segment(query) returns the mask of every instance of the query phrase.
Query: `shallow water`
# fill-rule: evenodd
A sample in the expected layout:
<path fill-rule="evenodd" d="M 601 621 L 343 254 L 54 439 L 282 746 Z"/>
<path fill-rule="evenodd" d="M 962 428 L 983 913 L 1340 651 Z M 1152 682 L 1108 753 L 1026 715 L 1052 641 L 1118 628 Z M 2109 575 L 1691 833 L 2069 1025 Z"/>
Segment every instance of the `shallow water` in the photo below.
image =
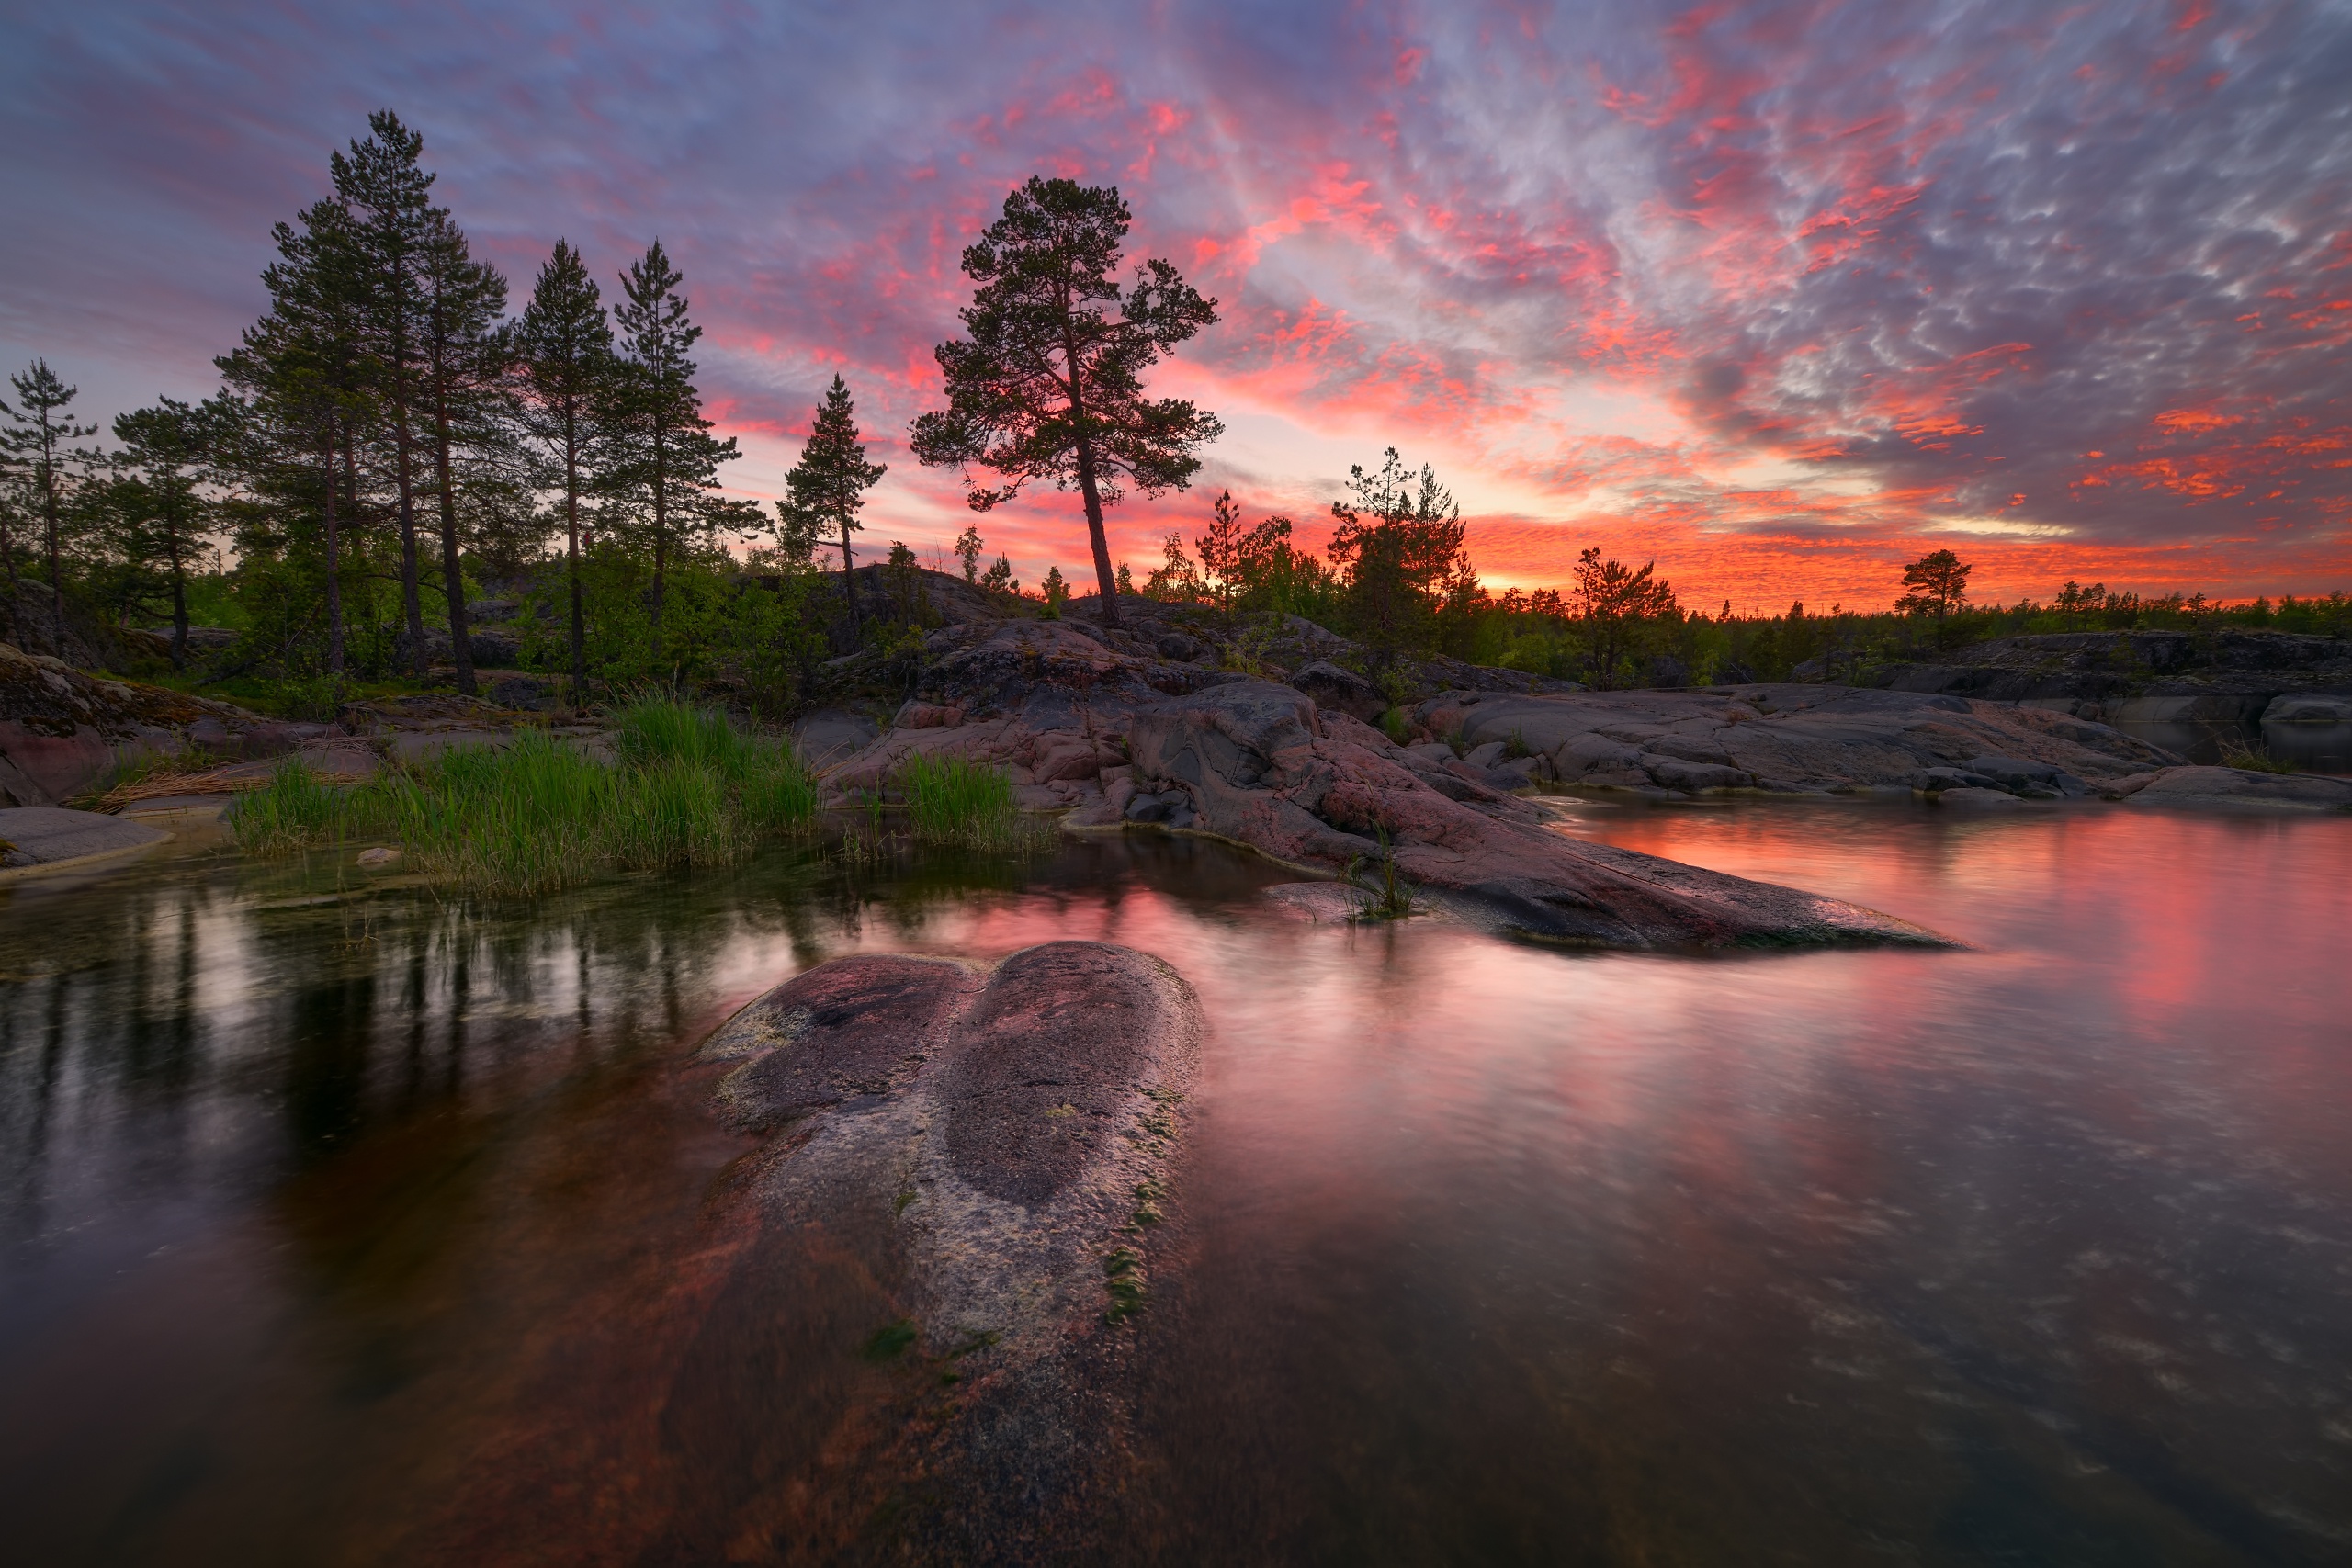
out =
<path fill-rule="evenodd" d="M 808 852 L 780 852 L 735 875 L 622 881 L 515 914 L 453 907 L 333 864 L 258 866 L 207 847 L 0 894 L 0 1505 L 17 1560 L 40 1562 L 646 1562 L 785 1559 L 892 1492 L 889 1373 L 858 1361 L 860 1299 L 839 1295 L 839 1331 L 741 1356 L 700 1305 L 705 1204 L 749 1143 L 716 1129 L 683 1053 L 733 1006 L 811 962 L 857 949 L 1001 953 L 1047 937 L 1101 937 L 1161 953 L 1194 982 L 1212 1021 L 1153 1300 L 1136 1328 L 1138 1482 L 1078 1552 L 1172 1562 L 2324 1563 L 2352 1557 L 2352 820 L 2227 819 L 2095 806 L 1977 818 L 1902 805 L 1655 809 L 1568 802 L 1562 829 L 1856 899 L 1958 937 L 1969 950 L 1698 958 L 1563 954 L 1431 921 L 1361 930 L 1302 924 L 1257 894 L 1282 874 L 1219 846 L 1149 839 L 1074 844 L 1031 864 L 905 865 L 854 882 Z"/>

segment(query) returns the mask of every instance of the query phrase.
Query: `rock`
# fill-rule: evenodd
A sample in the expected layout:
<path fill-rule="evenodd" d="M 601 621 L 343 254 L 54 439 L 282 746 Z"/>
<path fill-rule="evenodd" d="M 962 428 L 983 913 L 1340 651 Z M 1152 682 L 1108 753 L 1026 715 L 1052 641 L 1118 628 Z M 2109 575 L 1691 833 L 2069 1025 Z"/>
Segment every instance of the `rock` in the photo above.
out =
<path fill-rule="evenodd" d="M 1546 757 L 1561 783 L 1605 787 L 1761 788 L 1768 779 L 1782 793 L 1893 786 L 1928 788 L 2046 784 L 2064 793 L 2088 792 L 2088 781 L 2146 771 L 2180 760 L 2108 727 L 2050 711 L 1939 695 L 1832 687 L 1782 685 L 1670 693 L 1620 693 L 1532 696 L 1449 694 L 1420 705 L 1416 717 L 1431 730 L 1460 733 L 1473 743 L 1509 739 Z M 1684 772 L 1670 760 L 1729 772 Z"/>
<path fill-rule="evenodd" d="M 104 814 L 54 807 L 0 808 L 0 880 L 91 863 L 143 850 L 169 840 L 170 834 L 143 824 Z"/>
<path fill-rule="evenodd" d="M 1331 663 L 1319 660 L 1304 665 L 1290 676 L 1288 683 L 1312 699 L 1318 708 L 1343 713 L 1367 723 L 1374 722 L 1391 705 L 1381 691 L 1363 676 Z"/>
<path fill-rule="evenodd" d="M 2330 637 L 2224 626 L 2208 632 L 2131 630 L 2039 634 L 1994 639 L 1926 661 L 1888 667 L 1875 675 L 1876 683 L 1894 690 L 2045 705 L 2076 716 L 2111 722 L 2238 722 L 2260 716 L 2281 693 L 2352 689 L 2352 643 Z"/>
<path fill-rule="evenodd" d="M 1489 741 L 1472 748 L 1464 754 L 1462 760 L 1472 768 L 1491 769 L 1503 761 L 1508 750 L 1508 743 L 1501 741 Z"/>
<path fill-rule="evenodd" d="M 2352 696 L 2329 694 L 2291 694 L 2279 695 L 2269 703 L 2261 715 L 2261 723 L 2352 723 Z"/>
<path fill-rule="evenodd" d="M 398 849 L 382 846 L 375 846 L 363 851 L 356 856 L 356 863 L 362 867 L 374 868 L 390 865 L 398 863 L 401 858 L 401 852 Z"/>
<path fill-rule="evenodd" d="M 1965 786 L 1943 790 L 1938 796 L 1939 804 L 1950 807 L 1970 809 L 2002 808 L 2018 808 L 2023 804 L 2016 795 L 1998 788 Z"/>
<path fill-rule="evenodd" d="M 882 731 L 872 719 L 842 708 L 814 710 L 793 724 L 790 731 L 801 757 L 808 765 L 820 767 L 854 753 L 870 742 Z"/>
<path fill-rule="evenodd" d="M 1418 772 L 1401 749 L 1319 734 L 1315 707 L 1300 693 L 1261 682 L 1243 682 L 1163 704 L 1136 715 L 1129 743 L 1139 792 L 1156 784 L 1154 810 L 1172 793 L 1186 800 L 1200 830 L 1250 845 L 1285 863 L 1335 873 L 1356 860 L 1377 861 L 1385 836 L 1401 873 L 1414 884 L 1447 893 L 1457 907 L 1476 908 L 1489 925 L 1566 944 L 1631 948 L 1703 947 L 1850 942 L 1939 944 L 1933 934 L 1857 907 L 1566 838 L 1538 808 L 1456 775 Z"/>
<path fill-rule="evenodd" d="M 114 768 L 138 755 L 175 755 L 195 745 L 220 758 L 270 757 L 327 731 L 328 726 L 277 721 L 224 704 L 145 685 L 92 675 L 51 657 L 26 654 L 11 644 L 0 643 L 0 804 L 24 807 L 54 806 L 99 784 Z"/>
<path fill-rule="evenodd" d="M 2285 774 L 2211 765 L 2169 768 L 2131 792 L 2129 798 L 2134 805 L 2210 807 L 2298 812 L 2352 811 L 2352 779 L 2310 774 Z"/>
<path fill-rule="evenodd" d="M 1127 948 L 1059 941 L 1015 953 L 995 965 L 883 953 L 838 959 L 811 969 L 753 1002 L 711 1037 L 701 1055 L 735 1065 L 718 1089 L 723 1114 L 768 1136 L 719 1210 L 718 1237 L 759 1322 L 782 1324 L 838 1300 L 864 1302 L 851 1333 L 892 1324 L 896 1343 L 869 1340 L 867 1353 L 933 1358 L 956 1397 L 926 1421 L 925 1492 L 944 1510 L 1053 1511 L 1105 1480 L 1125 1414 L 1102 1364 L 1126 1337 L 1121 1320 L 1148 1303 L 1152 1224 L 1160 1219 L 1203 1024 L 1192 989 L 1166 964 Z M 1007 1492 L 995 1472 L 1004 1442 L 1021 1456 L 1022 1481 Z"/>

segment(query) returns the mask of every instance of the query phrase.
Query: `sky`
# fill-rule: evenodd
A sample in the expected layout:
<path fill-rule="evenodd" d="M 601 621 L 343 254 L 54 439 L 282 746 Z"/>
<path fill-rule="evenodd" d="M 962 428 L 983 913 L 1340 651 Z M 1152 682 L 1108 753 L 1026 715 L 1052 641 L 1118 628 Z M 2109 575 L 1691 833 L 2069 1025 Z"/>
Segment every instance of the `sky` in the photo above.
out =
<path fill-rule="evenodd" d="M 210 363 L 262 310 L 271 226 L 326 192 L 327 158 L 388 106 L 423 132 L 435 192 L 522 299 L 558 237 L 581 247 L 612 299 L 618 269 L 657 235 L 685 275 L 710 412 L 744 454 L 725 474 L 731 493 L 776 497 L 825 385 L 842 374 L 887 475 L 869 501 L 867 537 L 935 554 L 971 521 L 1027 581 L 1088 559 L 1076 498 L 1041 490 L 975 520 L 957 475 L 912 461 L 908 423 L 944 402 L 933 352 L 971 295 L 959 253 L 1032 174 L 1116 186 L 1135 211 L 1131 254 L 1168 258 L 1218 305 L 1219 321 L 1154 372 L 1152 388 L 1214 410 L 1227 425 L 1190 491 L 1128 499 L 1111 513 L 1114 555 L 1146 569 L 1170 526 L 1196 534 L 1219 490 L 1318 540 L 1350 469 L 1395 446 L 1453 487 L 1489 587 L 1560 585 L 1582 547 L 1658 566 L 1691 605 L 1883 607 L 1899 592 L 1901 563 L 1943 547 L 1975 563 L 1979 599 L 2049 598 L 2065 580 L 2237 598 L 2352 586 L 2352 5 L 1766 0 L 1746 5 L 1285 4 L 557 6 L 292 0 L 0 0 L 0 363 L 45 356 L 97 415 L 215 387 Z"/>

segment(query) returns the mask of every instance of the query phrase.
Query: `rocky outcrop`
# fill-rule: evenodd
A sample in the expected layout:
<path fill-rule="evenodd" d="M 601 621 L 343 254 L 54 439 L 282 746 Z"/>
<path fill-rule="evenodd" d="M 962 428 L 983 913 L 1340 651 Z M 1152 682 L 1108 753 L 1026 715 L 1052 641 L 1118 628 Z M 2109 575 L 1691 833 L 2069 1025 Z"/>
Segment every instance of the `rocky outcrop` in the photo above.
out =
<path fill-rule="evenodd" d="M 0 881 L 107 860 L 144 850 L 165 840 L 170 835 L 147 825 L 103 814 L 52 807 L 0 808 Z"/>
<path fill-rule="evenodd" d="M 147 685 L 92 675 L 51 657 L 26 654 L 9 643 L 0 643 L 0 802 L 19 807 L 51 806 L 92 788 L 122 762 L 141 753 L 173 754 L 194 749 L 222 759 L 269 756 L 330 732 L 330 726 L 273 720 L 231 705 Z"/>
<path fill-rule="evenodd" d="M 1057 942 L 1021 951 L 992 965 L 904 955 L 859 955 L 820 964 L 752 1003 L 707 1042 L 702 1056 L 735 1065 L 718 1088 L 725 1116 L 766 1138 L 724 1215 L 730 1231 L 755 1233 L 735 1267 L 750 1277 L 797 1280 L 768 1310 L 789 1313 L 793 1295 L 824 1296 L 825 1281 L 804 1271 L 852 1272 L 883 1314 L 868 1356 L 930 1359 L 958 1389 L 956 1410 L 930 1445 L 925 1487 L 947 1533 L 982 1522 L 1022 1532 L 1023 1513 L 1071 1506 L 1119 1466 L 1125 1414 L 1101 1364 L 1116 1356 L 1122 1321 L 1147 1303 L 1150 1231 L 1159 1215 L 1203 1023 L 1190 987 L 1165 964 L 1133 950 L 1088 942 Z"/>
<path fill-rule="evenodd" d="M 1323 713 L 1292 689 L 1253 682 L 1218 688 L 1137 713 L 1130 736 L 1133 793 L 1122 815 L 1240 841 L 1289 864 L 1334 873 L 1391 857 L 1402 876 L 1497 927 L 1563 944 L 1639 949 L 1852 942 L 1939 943 L 1932 933 L 1855 906 L 1561 836 L 1542 809 L 1492 788 L 1435 749 L 1400 749 L 1358 720 Z"/>
<path fill-rule="evenodd" d="M 2210 631 L 2096 631 L 2032 635 L 1990 640 L 1940 658 L 1887 667 L 1872 677 L 1872 684 L 1892 690 L 2052 706 L 2078 717 L 2111 722 L 2247 721 L 2259 719 L 2284 693 L 2321 693 L 2352 697 L 2352 643 L 2341 637 L 2222 626 Z"/>
<path fill-rule="evenodd" d="M 2295 812 L 2352 812 L 2352 779 L 2321 775 L 2288 774 L 2218 766 L 2182 766 L 2118 781 L 2110 793 L 2115 796 L 2141 806 Z"/>

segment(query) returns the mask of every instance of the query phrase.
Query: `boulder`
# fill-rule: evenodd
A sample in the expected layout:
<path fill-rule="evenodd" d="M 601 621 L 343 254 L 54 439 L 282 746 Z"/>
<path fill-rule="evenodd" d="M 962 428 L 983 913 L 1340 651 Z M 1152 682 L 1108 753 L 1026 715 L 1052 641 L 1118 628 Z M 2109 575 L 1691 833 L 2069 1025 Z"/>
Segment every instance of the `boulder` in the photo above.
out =
<path fill-rule="evenodd" d="M 1374 722 L 1391 705 L 1378 688 L 1363 676 L 1329 662 L 1319 660 L 1306 664 L 1290 675 L 1288 683 L 1312 699 L 1318 708 L 1342 713 L 1367 723 Z"/>
<path fill-rule="evenodd" d="M 2278 696 L 2269 703 L 2260 716 L 2263 724 L 2282 723 L 2352 723 L 2352 695 L 2330 694 L 2290 694 Z"/>
<path fill-rule="evenodd" d="M 273 756 L 328 732 L 330 726 L 277 721 L 224 704 L 142 684 L 93 675 L 52 657 L 26 654 L 11 644 L 0 643 L 0 805 L 45 807 L 93 788 L 119 765 L 141 754 L 173 755 L 196 746 L 220 759 Z"/>

